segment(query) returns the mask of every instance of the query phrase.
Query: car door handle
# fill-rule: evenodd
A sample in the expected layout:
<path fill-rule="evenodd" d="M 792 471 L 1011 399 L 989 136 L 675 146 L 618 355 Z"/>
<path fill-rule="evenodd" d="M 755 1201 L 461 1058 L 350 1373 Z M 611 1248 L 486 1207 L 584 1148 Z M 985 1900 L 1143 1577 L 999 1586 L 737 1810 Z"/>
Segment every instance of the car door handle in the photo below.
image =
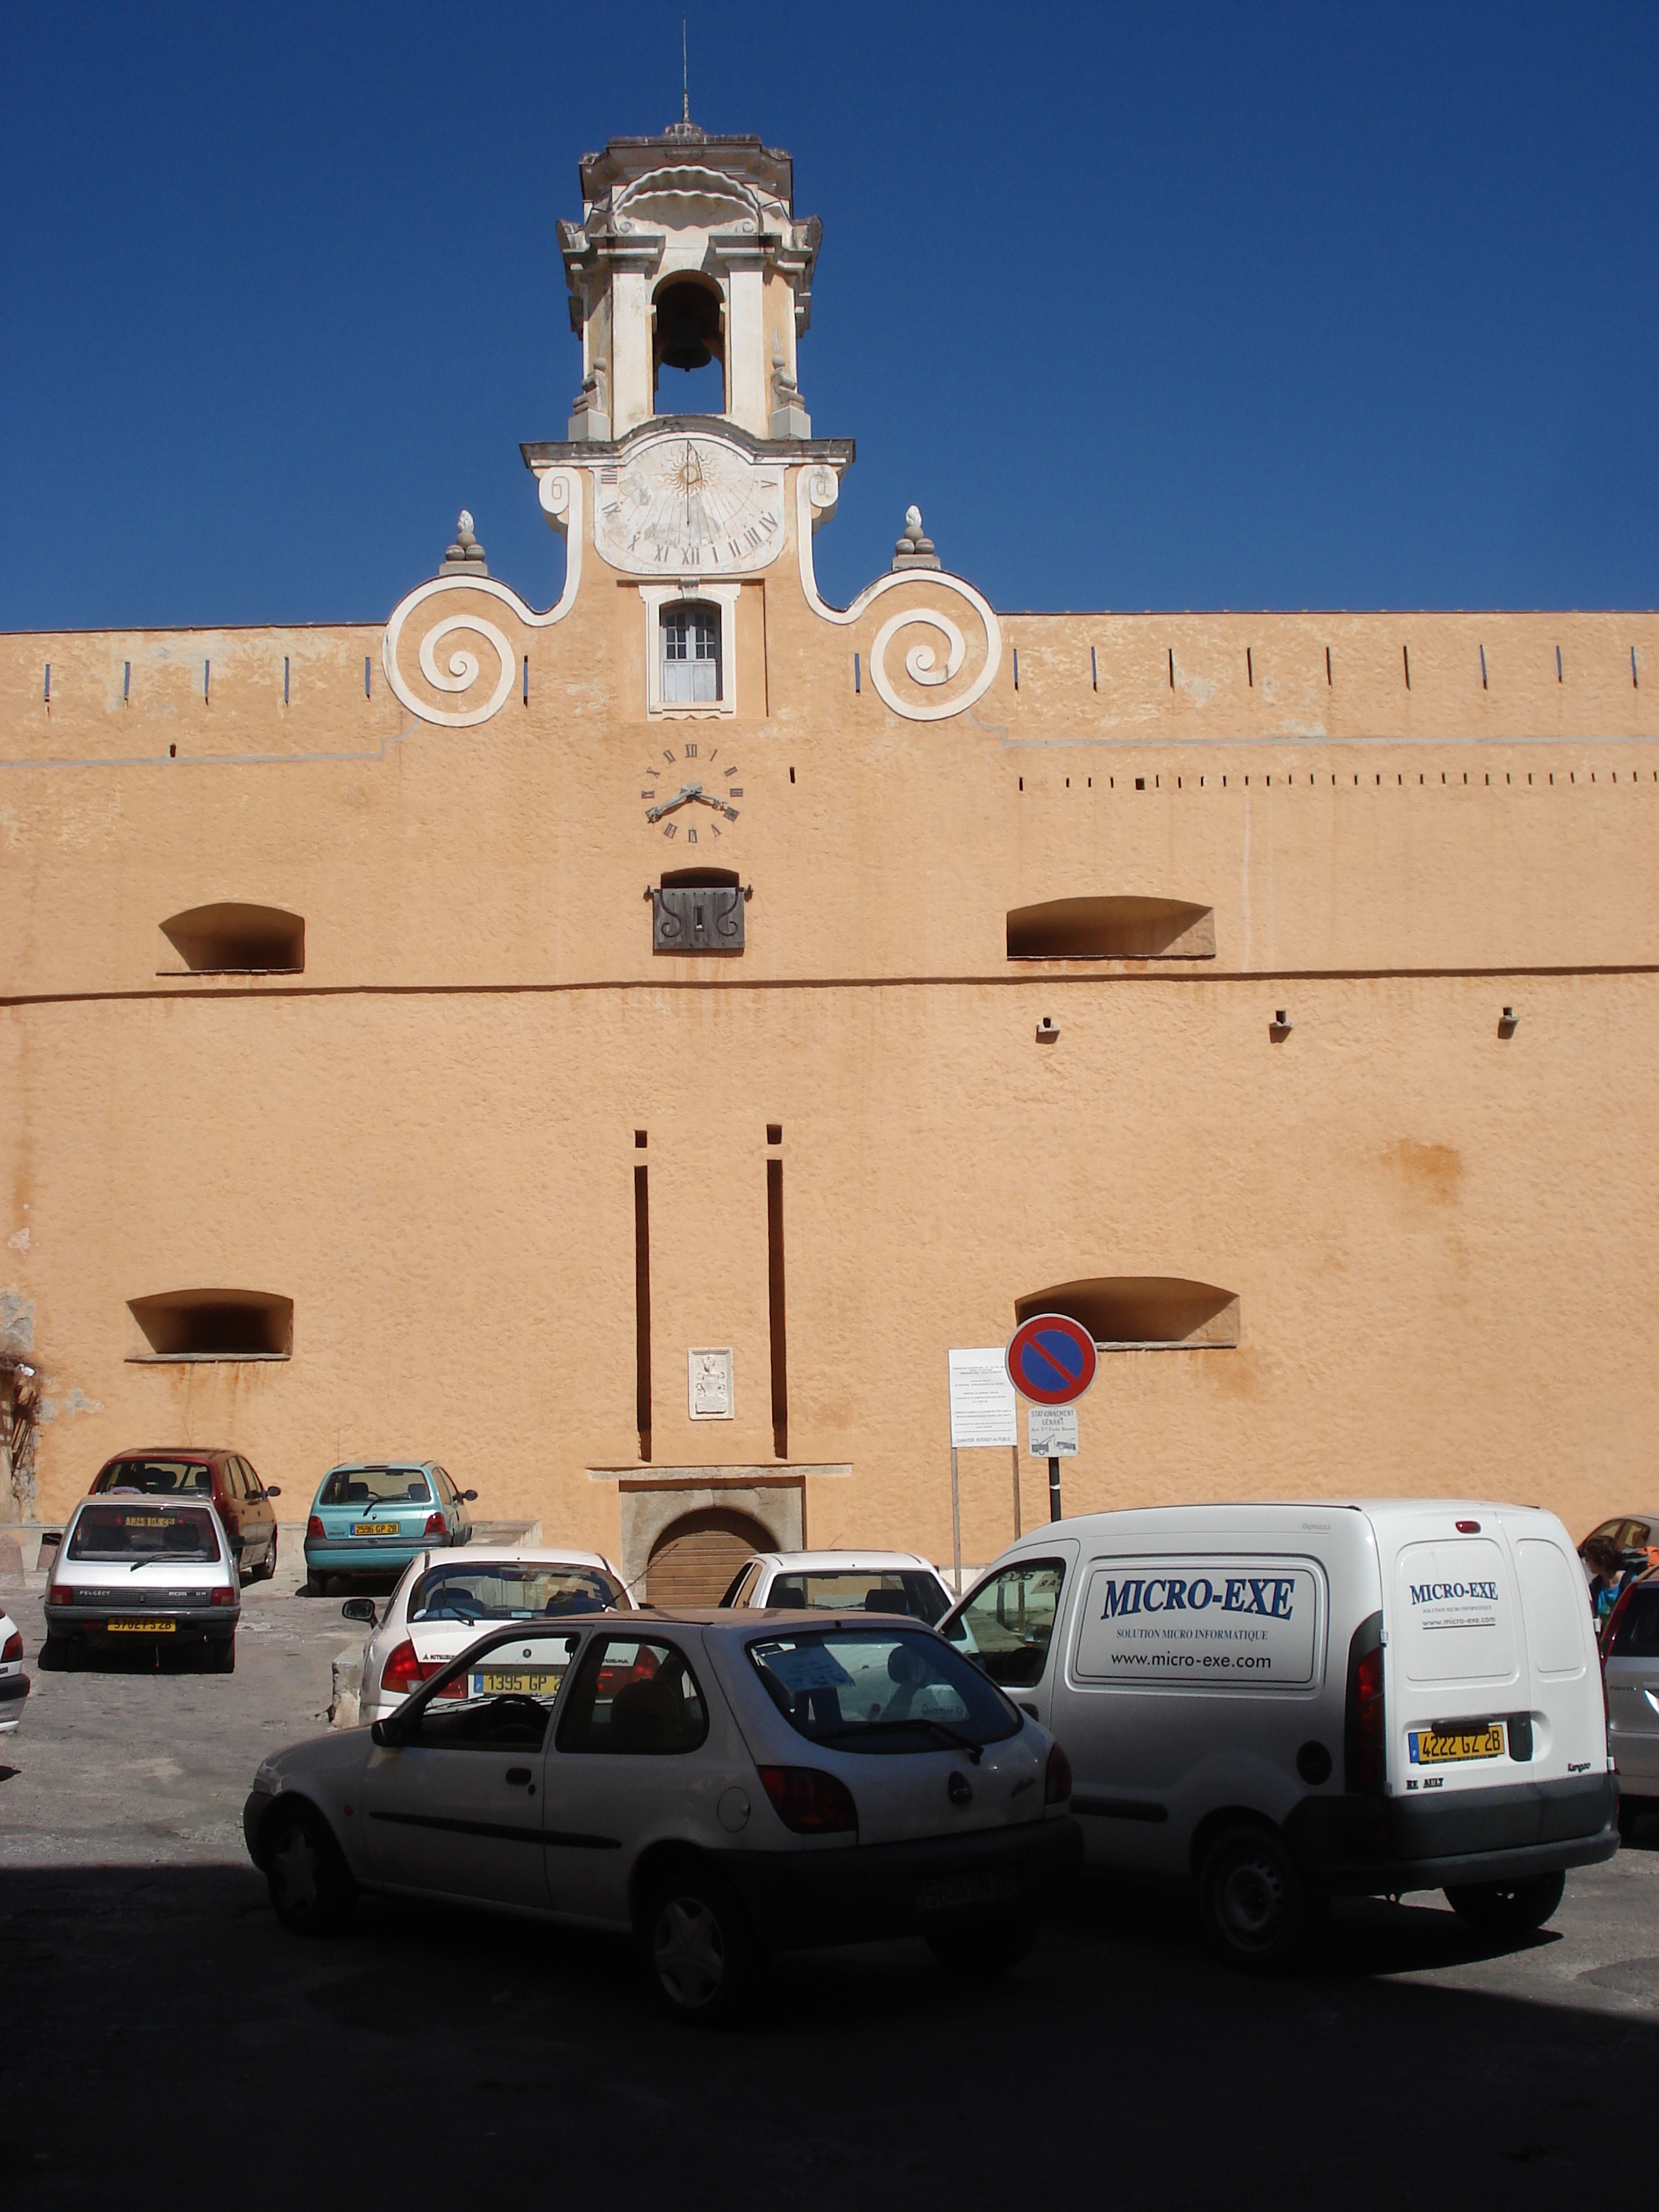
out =
<path fill-rule="evenodd" d="M 515 1786 L 529 1786 L 531 1795 L 534 1795 L 531 1768 L 522 1766 L 515 1766 L 506 1771 L 505 1780 L 508 1784 Z"/>

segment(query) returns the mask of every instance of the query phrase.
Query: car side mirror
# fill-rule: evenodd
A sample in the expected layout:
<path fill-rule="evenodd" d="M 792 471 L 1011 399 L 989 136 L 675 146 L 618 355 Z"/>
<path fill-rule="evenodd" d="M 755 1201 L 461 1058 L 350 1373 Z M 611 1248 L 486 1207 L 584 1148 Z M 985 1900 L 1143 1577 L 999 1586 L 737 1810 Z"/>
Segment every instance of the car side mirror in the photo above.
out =
<path fill-rule="evenodd" d="M 379 1625 L 379 1616 L 374 1601 L 369 1598 L 359 1596 L 348 1599 L 343 1604 L 341 1609 L 343 1618 L 368 1625 L 372 1628 Z"/>
<path fill-rule="evenodd" d="M 371 1738 L 375 1745 L 381 1747 L 400 1747 L 404 1740 L 404 1733 L 395 1717 L 376 1720 L 371 1726 Z"/>
<path fill-rule="evenodd" d="M 279 1486 L 266 1485 L 263 1486 L 263 1495 L 267 1498 L 277 1498 L 283 1494 Z"/>
<path fill-rule="evenodd" d="M 477 1502 L 478 1494 L 476 1489 L 468 1489 L 459 1493 L 462 1498 L 468 1502 Z"/>
<path fill-rule="evenodd" d="M 40 1548 L 61 1545 L 64 1532 L 61 1528 L 43 1530 L 40 1539 Z"/>

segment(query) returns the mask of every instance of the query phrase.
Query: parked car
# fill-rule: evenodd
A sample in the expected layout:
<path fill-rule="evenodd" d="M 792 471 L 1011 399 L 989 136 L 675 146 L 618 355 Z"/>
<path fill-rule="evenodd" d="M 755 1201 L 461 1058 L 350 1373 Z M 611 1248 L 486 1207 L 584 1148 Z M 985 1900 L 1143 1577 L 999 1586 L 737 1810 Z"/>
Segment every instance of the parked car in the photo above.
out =
<path fill-rule="evenodd" d="M 1014 1963 L 1030 1947 L 1048 1887 L 1079 1855 L 1066 1759 L 1049 1735 L 927 1626 L 861 1615 L 811 1624 L 792 1613 L 712 1610 L 491 1628 L 386 1719 L 295 1747 L 261 1763 L 243 1813 L 246 1838 L 282 1922 L 296 1933 L 321 1933 L 343 1924 L 361 1887 L 453 1899 L 633 1934 L 662 2003 L 681 2021 L 711 2024 L 738 2007 L 765 1952 L 917 1932 L 950 1964 L 982 1977 Z"/>
<path fill-rule="evenodd" d="M 473 1534 L 466 1506 L 477 1498 L 476 1490 L 459 1491 L 445 1469 L 432 1461 L 410 1461 L 343 1464 L 331 1469 L 319 1486 L 308 1517 L 304 1547 L 309 1579 L 319 1589 L 330 1576 L 383 1575 L 400 1571 L 424 1550 L 463 1546 Z"/>
<path fill-rule="evenodd" d="M 1552 1514 L 1505 1504 L 1323 1502 L 1231 1504 L 1104 1513 L 1044 1526 L 1011 1548 L 942 1625 L 942 1632 L 1067 1746 L 1090 1866 L 1195 1878 L 1211 1940 L 1231 1963 L 1261 1971 L 1291 1963 L 1323 1897 L 1443 1888 L 1458 1914 L 1486 1930 L 1519 1933 L 1543 1923 L 1559 1904 L 1565 1869 L 1608 1858 L 1617 1848 L 1616 1800 L 1583 1576 L 1567 1533 Z"/>
<path fill-rule="evenodd" d="M 269 1580 L 276 1572 L 278 1538 L 276 1519 L 269 1502 L 281 1496 L 280 1486 L 264 1486 L 247 1458 L 227 1449 L 199 1449 L 167 1446 L 122 1453 L 106 1462 L 94 1480 L 89 1495 L 125 1494 L 210 1501 L 217 1514 L 244 1579 Z"/>
<path fill-rule="evenodd" d="M 23 1670 L 23 1650 L 21 1633 L 17 1625 L 5 1611 L 0 1609 L 0 1735 L 15 1732 L 22 1716 L 24 1702 L 30 1693 L 31 1681 Z"/>
<path fill-rule="evenodd" d="M 173 1645 L 201 1645 L 215 1672 L 234 1672 L 241 1583 L 227 1535 L 210 1502 L 173 1497 L 108 1494 L 80 1500 L 64 1530 L 45 1593 L 46 1643 L 41 1656 L 42 1667 L 70 1665 L 89 1641 L 143 1638 Z"/>
<path fill-rule="evenodd" d="M 1598 1538 L 1610 1543 L 1621 1553 L 1643 1553 L 1648 1565 L 1659 1565 L 1659 1509 L 1654 1510 L 1615 1516 L 1593 1529 L 1578 1547 L 1582 1558 L 1585 1547 Z"/>
<path fill-rule="evenodd" d="M 612 1564 L 599 1553 L 541 1549 L 472 1547 L 463 1553 L 423 1550 L 404 1571 L 380 1613 L 370 1597 L 349 1598 L 341 1608 L 345 1618 L 367 1624 L 371 1632 L 364 1653 L 360 1711 L 364 1723 L 387 1717 L 489 1626 L 632 1609 L 632 1601 Z"/>
<path fill-rule="evenodd" d="M 720 1600 L 722 1608 L 801 1608 L 836 1613 L 863 1611 L 908 1615 L 934 1626 L 950 1608 L 951 1596 L 934 1567 L 915 1554 L 866 1550 L 829 1550 L 755 1555 L 746 1561 Z"/>
<path fill-rule="evenodd" d="M 1602 1665 L 1609 1745 L 1620 1777 L 1620 1822 L 1621 1833 L 1628 1835 L 1639 1820 L 1659 1810 L 1659 1573 L 1650 1571 L 1626 1587 L 1610 1617 L 1602 1638 Z"/>

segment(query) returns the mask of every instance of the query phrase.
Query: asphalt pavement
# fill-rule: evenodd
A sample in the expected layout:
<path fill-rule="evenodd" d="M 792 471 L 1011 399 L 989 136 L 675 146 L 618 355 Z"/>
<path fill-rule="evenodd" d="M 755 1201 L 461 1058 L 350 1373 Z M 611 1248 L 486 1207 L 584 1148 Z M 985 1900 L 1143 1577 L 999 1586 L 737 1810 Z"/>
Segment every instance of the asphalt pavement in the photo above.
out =
<path fill-rule="evenodd" d="M 281 1931 L 240 1842 L 240 1808 L 259 1758 L 325 1725 L 331 1658 L 352 1636 L 335 1599 L 301 1597 L 290 1574 L 246 1592 L 234 1676 L 202 1674 L 136 1651 L 76 1674 L 41 1674 L 40 1594 L 0 1586 L 0 1602 L 21 1624 L 34 1689 L 18 1733 L 0 1739 L 0 2203 L 10 2209 L 234 2203 L 240 2209 L 541 2203 L 674 2208 L 1077 2203 L 1115 2207 L 1379 2205 L 1422 2199 L 1530 2209 L 1652 2184 L 1642 2114 L 1659 2053 L 1659 1833 L 1570 1881 L 1557 1921 L 1519 1945 L 1482 1944 L 1436 1898 L 1340 1905 L 1319 1960 L 1294 1980 L 1259 1985 L 1211 1963 L 1183 1896 L 1124 1886 L 1085 1885 L 1014 1975 L 981 1985 L 951 1981 L 918 1942 L 783 1958 L 750 2024 L 722 2035 L 688 2033 L 659 2020 L 623 1943 L 460 1910 L 368 1900 L 348 1936 L 307 1944 Z"/>

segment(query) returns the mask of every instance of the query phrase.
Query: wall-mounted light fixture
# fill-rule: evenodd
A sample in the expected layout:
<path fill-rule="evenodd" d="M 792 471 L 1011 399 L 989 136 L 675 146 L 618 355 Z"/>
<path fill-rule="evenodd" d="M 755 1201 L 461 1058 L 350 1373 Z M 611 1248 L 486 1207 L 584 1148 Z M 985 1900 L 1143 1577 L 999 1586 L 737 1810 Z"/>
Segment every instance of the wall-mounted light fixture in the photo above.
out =
<path fill-rule="evenodd" d="M 1040 1020 L 1036 1031 L 1036 1041 L 1041 1043 L 1050 1043 L 1057 1041 L 1060 1034 L 1059 1027 L 1051 1017 L 1046 1015 Z"/>
<path fill-rule="evenodd" d="M 1278 1009 L 1275 1012 L 1269 1027 L 1271 1038 L 1275 1042 L 1281 1041 L 1291 1033 L 1293 1025 L 1286 1009 Z"/>
<path fill-rule="evenodd" d="M 1518 1024 L 1518 1017 L 1513 1006 L 1505 1006 L 1502 1010 L 1498 1026 L 1499 1037 L 1508 1038 L 1513 1036 Z"/>

